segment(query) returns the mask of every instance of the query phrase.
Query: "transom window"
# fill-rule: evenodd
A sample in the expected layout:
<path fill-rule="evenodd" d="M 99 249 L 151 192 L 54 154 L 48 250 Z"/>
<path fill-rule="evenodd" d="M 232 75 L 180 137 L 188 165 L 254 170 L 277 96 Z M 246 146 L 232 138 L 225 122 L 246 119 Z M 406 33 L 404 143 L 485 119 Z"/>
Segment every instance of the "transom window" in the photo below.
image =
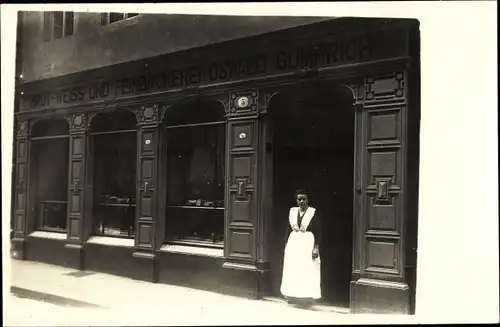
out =
<path fill-rule="evenodd" d="M 108 13 L 101 13 L 101 24 L 104 25 L 111 24 L 120 21 L 128 19 L 140 15 L 137 13 L 117 13 L 112 12 Z"/>
<path fill-rule="evenodd" d="M 31 186 L 29 191 L 29 195 L 34 201 L 36 229 L 39 230 L 65 233 L 67 226 L 68 181 L 69 147 L 69 133 L 67 121 L 63 118 L 51 118 L 53 119 L 43 120 L 38 122 L 33 126 L 31 142 Z"/>
<path fill-rule="evenodd" d="M 136 181 L 137 151 L 137 138 L 136 119 L 134 114 L 126 110 L 118 110 L 114 112 L 99 114 L 91 120 L 91 140 L 90 145 L 93 156 L 92 174 L 93 178 L 93 215 L 94 219 L 93 226 L 93 235 L 99 235 L 115 237 L 133 238 L 135 234 Z"/>
<path fill-rule="evenodd" d="M 67 36 L 74 34 L 74 12 L 64 11 L 54 11 L 52 12 L 44 12 L 43 32 L 44 40 L 48 41 L 61 38 Z"/>
<path fill-rule="evenodd" d="M 165 129 L 167 160 L 167 198 L 166 239 L 167 243 L 172 243 L 216 247 L 223 247 L 224 235 L 224 205 L 225 183 L 225 130 L 224 111 L 222 107 L 216 104 L 198 102 L 186 105 L 170 108 L 165 118 L 166 125 Z"/>

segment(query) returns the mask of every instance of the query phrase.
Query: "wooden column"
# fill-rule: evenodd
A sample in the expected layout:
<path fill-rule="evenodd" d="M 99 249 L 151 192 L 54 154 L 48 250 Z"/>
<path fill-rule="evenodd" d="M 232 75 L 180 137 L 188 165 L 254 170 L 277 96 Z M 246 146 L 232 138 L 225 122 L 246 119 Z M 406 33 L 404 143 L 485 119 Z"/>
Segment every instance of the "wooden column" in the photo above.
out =
<path fill-rule="evenodd" d="M 138 155 L 137 162 L 136 220 L 135 247 L 134 257 L 144 260 L 143 266 L 145 270 L 139 274 L 142 279 L 156 281 L 156 257 L 153 251 L 160 245 L 155 232 L 158 218 L 158 178 L 159 134 L 158 126 L 161 115 L 157 104 L 152 104 L 143 106 L 136 112 L 138 120 L 137 150 Z"/>
<path fill-rule="evenodd" d="M 275 236 L 272 232 L 275 217 L 273 213 L 274 200 L 273 196 L 274 180 L 274 155 L 273 151 L 274 141 L 274 131 L 271 125 L 271 119 L 268 113 L 268 107 L 270 99 L 278 93 L 277 89 L 259 90 L 259 125 L 257 149 L 258 197 L 257 234 L 257 266 L 259 269 L 259 283 L 258 288 L 259 296 L 272 295 L 271 256 L 272 258 L 271 246 L 272 242 L 271 238 Z"/>
<path fill-rule="evenodd" d="M 13 210 L 14 220 L 14 236 L 12 240 L 12 245 L 11 254 L 12 258 L 24 260 L 25 258 L 25 237 L 28 232 L 29 227 L 27 222 L 28 212 L 28 203 L 29 169 L 29 129 L 29 121 L 21 118 L 18 122 L 16 136 L 16 165 L 15 182 L 15 194 L 12 195 L 15 197 Z"/>
<path fill-rule="evenodd" d="M 405 247 L 404 237 L 405 233 L 407 196 L 405 192 L 408 173 L 406 169 L 408 161 L 407 148 L 407 101 L 406 88 L 407 74 L 403 69 L 391 73 L 365 77 L 364 85 L 357 89 L 361 93 L 356 104 L 356 147 L 355 170 L 355 192 L 353 276 L 351 284 L 351 311 L 355 313 L 396 313 L 407 314 L 409 310 L 409 289 L 405 274 Z"/>
<path fill-rule="evenodd" d="M 223 102 L 226 108 L 227 115 L 226 146 L 226 191 L 225 242 L 224 251 L 225 261 L 222 267 L 236 270 L 249 272 L 253 281 L 253 296 L 258 297 L 268 289 L 269 256 L 267 246 L 268 231 L 267 222 L 270 210 L 268 195 L 271 190 L 267 184 L 272 175 L 268 174 L 265 168 L 272 154 L 266 155 L 266 141 L 270 136 L 268 122 L 265 116 L 266 93 L 259 94 L 259 90 L 251 89 L 229 93 Z"/>
<path fill-rule="evenodd" d="M 92 224 L 92 221 L 84 221 L 86 189 L 85 185 L 87 156 L 86 157 L 87 139 L 87 115 L 84 113 L 75 113 L 66 117 L 69 124 L 69 165 L 68 188 L 67 228 L 67 243 L 64 247 L 70 251 L 69 257 L 71 266 L 78 269 L 83 269 L 83 264 L 84 223 Z"/>
<path fill-rule="evenodd" d="M 258 90 L 247 90 L 240 92 L 231 93 L 225 103 L 228 117 L 226 147 L 227 151 L 226 160 L 226 192 L 225 243 L 224 252 L 226 260 L 222 267 L 243 270 L 257 271 L 258 241 L 257 221 L 258 217 L 258 151 L 259 135 Z"/>

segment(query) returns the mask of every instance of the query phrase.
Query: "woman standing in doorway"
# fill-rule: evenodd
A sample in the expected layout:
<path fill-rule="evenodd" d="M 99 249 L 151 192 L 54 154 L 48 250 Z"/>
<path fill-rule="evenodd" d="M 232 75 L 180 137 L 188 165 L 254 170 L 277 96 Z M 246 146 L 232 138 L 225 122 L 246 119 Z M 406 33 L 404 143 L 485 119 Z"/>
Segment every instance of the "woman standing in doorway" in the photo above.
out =
<path fill-rule="evenodd" d="M 281 292 L 290 303 L 307 304 L 312 304 L 313 301 L 321 298 L 321 264 L 319 250 L 321 235 L 320 222 L 316 215 L 316 209 L 310 206 L 308 193 L 305 190 L 301 189 L 295 192 L 295 197 L 298 207 L 292 207 L 289 212 L 289 223 L 287 226 L 287 240 L 285 246 Z"/>

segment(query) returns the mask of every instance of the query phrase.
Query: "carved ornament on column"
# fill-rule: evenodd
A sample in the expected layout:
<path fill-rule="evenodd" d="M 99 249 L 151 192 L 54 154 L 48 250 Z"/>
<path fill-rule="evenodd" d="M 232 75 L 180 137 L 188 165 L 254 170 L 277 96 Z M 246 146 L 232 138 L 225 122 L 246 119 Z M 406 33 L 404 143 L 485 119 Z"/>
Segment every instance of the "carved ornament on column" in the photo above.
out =
<path fill-rule="evenodd" d="M 257 115 L 259 108 L 259 103 L 258 98 L 259 94 L 258 90 L 246 90 L 248 91 L 235 92 L 229 93 L 229 98 L 227 104 L 223 103 L 225 105 L 226 111 L 227 116 L 244 116 Z"/>
<path fill-rule="evenodd" d="M 230 111 L 229 107 L 230 97 L 229 93 L 225 92 L 226 93 L 221 93 L 211 96 L 211 99 L 220 103 L 224 108 L 224 109 L 226 116 L 228 115 Z"/>
<path fill-rule="evenodd" d="M 172 105 L 170 104 L 162 104 L 159 111 L 159 118 L 160 116 L 159 122 L 162 122 L 165 116 L 167 111 Z"/>
<path fill-rule="evenodd" d="M 16 137 L 19 138 L 27 138 L 29 133 L 29 122 L 27 119 L 23 119 L 18 122 Z"/>
<path fill-rule="evenodd" d="M 267 113 L 270 103 L 272 98 L 280 92 L 278 88 L 272 88 L 274 89 L 269 89 L 261 90 L 261 92 L 259 92 L 259 109 L 260 113 Z"/>
<path fill-rule="evenodd" d="M 149 105 L 144 105 L 139 108 L 141 109 L 136 110 L 135 113 L 137 118 L 138 124 L 143 125 L 151 124 L 155 124 L 158 123 L 159 119 L 157 118 L 161 117 L 161 113 L 159 109 L 159 105 L 157 104 L 147 104 Z"/>
<path fill-rule="evenodd" d="M 393 203 L 393 198 L 400 194 L 400 187 L 396 185 L 392 176 L 388 177 L 373 177 L 372 183 L 366 187 L 366 191 L 367 195 L 371 197 L 373 205 L 389 205 Z"/>
<path fill-rule="evenodd" d="M 81 181 L 79 180 L 73 180 L 72 184 L 70 184 L 70 188 L 72 192 L 72 194 L 78 194 L 82 192 L 82 186 L 83 186 Z"/>
<path fill-rule="evenodd" d="M 24 179 L 18 181 L 17 189 L 18 193 L 24 194 L 26 190 L 26 183 Z"/>
<path fill-rule="evenodd" d="M 87 115 L 84 113 L 76 113 L 65 117 L 69 124 L 70 133 L 76 133 L 80 132 L 82 133 L 86 131 L 87 127 Z"/>
<path fill-rule="evenodd" d="M 376 76 L 367 76 L 365 80 L 365 88 L 366 100 L 370 101 L 405 98 L 404 72 L 396 72 L 394 73 Z"/>

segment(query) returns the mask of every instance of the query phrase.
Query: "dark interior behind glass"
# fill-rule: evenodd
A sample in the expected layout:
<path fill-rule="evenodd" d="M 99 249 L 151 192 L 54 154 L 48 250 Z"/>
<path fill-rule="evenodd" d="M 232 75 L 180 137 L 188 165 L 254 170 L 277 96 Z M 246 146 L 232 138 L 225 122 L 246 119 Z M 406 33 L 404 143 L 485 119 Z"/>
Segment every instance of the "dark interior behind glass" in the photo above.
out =
<path fill-rule="evenodd" d="M 118 113 L 112 114 L 100 115 L 93 120 L 92 135 L 92 147 L 94 162 L 93 172 L 94 178 L 94 207 L 93 211 L 94 221 L 93 230 L 95 235 L 101 235 L 121 237 L 133 237 L 135 233 L 135 215 L 137 148 L 137 133 L 135 129 L 135 117 L 130 112 Z"/>
<path fill-rule="evenodd" d="M 54 119 L 39 122 L 35 124 L 32 131 L 31 154 L 31 175 L 32 184 L 35 198 L 35 213 L 37 221 L 37 229 L 46 231 L 65 232 L 67 225 L 68 178 L 69 150 L 68 125 L 64 119 Z"/>
<path fill-rule="evenodd" d="M 224 238 L 225 142 L 225 126 L 223 116 L 218 113 L 216 108 L 199 107 L 198 114 L 189 115 L 193 107 L 182 108 L 167 118 L 170 125 L 166 128 L 167 151 L 167 215 L 166 236 L 168 242 L 183 243 L 194 245 L 198 244 L 206 246 L 222 247 Z"/>

